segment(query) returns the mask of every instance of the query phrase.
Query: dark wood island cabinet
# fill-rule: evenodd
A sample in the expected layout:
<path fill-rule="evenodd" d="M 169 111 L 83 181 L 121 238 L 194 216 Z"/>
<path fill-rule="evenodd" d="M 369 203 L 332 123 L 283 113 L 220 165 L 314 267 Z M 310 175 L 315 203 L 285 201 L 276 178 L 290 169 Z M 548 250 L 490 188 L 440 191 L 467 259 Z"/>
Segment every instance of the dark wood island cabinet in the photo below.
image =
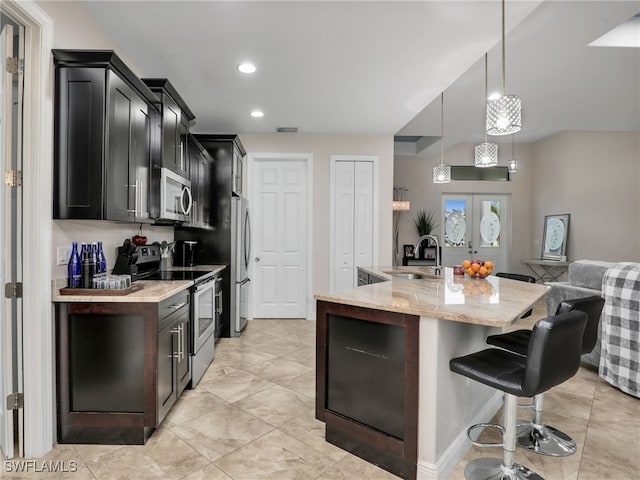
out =
<path fill-rule="evenodd" d="M 317 337 L 316 418 L 326 423 L 326 440 L 404 478 L 416 478 L 418 422 L 418 379 L 419 317 L 403 314 L 317 301 Z"/>

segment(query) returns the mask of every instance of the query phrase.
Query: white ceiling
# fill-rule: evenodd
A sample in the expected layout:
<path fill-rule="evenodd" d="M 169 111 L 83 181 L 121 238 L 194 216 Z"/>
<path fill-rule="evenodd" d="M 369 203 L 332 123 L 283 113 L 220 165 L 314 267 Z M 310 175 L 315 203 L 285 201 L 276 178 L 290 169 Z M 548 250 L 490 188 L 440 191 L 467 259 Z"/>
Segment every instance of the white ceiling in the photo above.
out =
<path fill-rule="evenodd" d="M 113 40 L 121 54 L 133 63 L 136 73 L 143 77 L 166 77 L 171 81 L 197 116 L 196 132 L 274 133 L 276 127 L 299 127 L 301 133 L 395 134 L 500 39 L 500 1 L 473 1 L 353 2 L 291 2 L 83 1 L 87 10 Z M 529 14 L 541 1 L 519 1 L 507 3 L 507 24 L 510 29 Z M 242 76 L 235 67 L 244 60 L 254 61 L 259 71 L 252 76 Z M 407 126 L 408 130 L 427 133 L 421 121 Z M 257 107 L 266 113 L 262 119 L 250 118 L 249 113 Z"/>
<path fill-rule="evenodd" d="M 136 2 L 84 1 L 84 5 L 142 77 L 169 77 L 197 116 L 196 132 L 274 133 L 276 127 L 299 127 L 301 133 L 387 134 L 440 136 L 440 91 L 445 90 L 445 146 L 483 140 L 484 51 L 489 50 L 490 91 L 500 89 L 500 1 L 335 2 L 144 1 Z M 591 47 L 587 45 L 640 11 L 640 1 L 508 1 L 507 9 L 507 69 L 507 93 L 519 94 L 523 102 L 523 129 L 515 141 L 533 141 L 563 130 L 640 131 L 640 48 Z M 246 59 L 256 63 L 259 72 L 249 77 L 238 73 L 235 66 Z M 439 149 L 439 141 L 419 154 L 426 157 Z M 260 120 L 248 116 L 256 107 L 266 113 Z"/>
<path fill-rule="evenodd" d="M 640 131 L 640 48 L 616 48 L 587 46 L 594 40 L 640 11 L 640 1 L 615 2 L 611 1 L 562 2 L 546 0 L 507 36 L 507 93 L 521 96 L 523 107 L 523 129 L 515 138 L 516 143 L 536 140 L 563 130 Z M 484 138 L 484 56 L 483 56 L 445 91 L 445 147 L 462 142 L 481 142 Z M 440 135 L 440 99 L 436 100 L 398 132 L 403 135 Z M 500 49 L 498 45 L 489 52 L 489 92 L 500 90 Z M 419 154 L 422 158 L 439 152 L 442 145 L 438 142 Z M 511 142 L 511 137 L 488 137 L 499 142 Z"/>

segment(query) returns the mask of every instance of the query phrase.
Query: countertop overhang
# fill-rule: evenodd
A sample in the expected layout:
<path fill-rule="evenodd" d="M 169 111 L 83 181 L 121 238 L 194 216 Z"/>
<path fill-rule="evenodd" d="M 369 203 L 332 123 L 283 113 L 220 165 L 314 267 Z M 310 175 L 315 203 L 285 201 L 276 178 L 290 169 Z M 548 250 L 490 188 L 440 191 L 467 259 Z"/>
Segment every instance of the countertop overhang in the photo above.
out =
<path fill-rule="evenodd" d="M 177 280 L 173 281 L 157 280 L 139 280 L 134 284 L 141 284 L 144 288 L 135 292 L 126 295 L 118 296 L 102 295 L 98 296 L 86 295 L 61 295 L 59 290 L 66 286 L 66 279 L 56 279 L 52 281 L 52 302 L 57 303 L 76 303 L 80 302 L 89 303 L 156 303 L 169 298 L 179 292 L 194 285 L 195 282 L 191 280 Z M 207 271 L 214 275 L 225 269 L 226 265 L 200 265 L 193 267 L 170 267 L 166 270 L 181 271 Z M 202 277 L 197 280 L 202 281 Z"/>
<path fill-rule="evenodd" d="M 451 321 L 497 327 L 509 326 L 519 319 L 531 306 L 547 294 L 550 287 L 492 276 L 482 279 L 474 279 L 463 276 L 453 276 L 453 268 L 443 267 L 441 275 L 435 275 L 434 267 L 422 267 L 418 266 L 404 267 L 395 267 L 358 267 L 366 272 L 388 281 L 381 282 L 340 291 L 316 294 L 316 300 L 426 317 L 431 317 Z M 391 273 L 415 273 L 425 276 L 421 279 L 407 279 L 394 277 Z"/>

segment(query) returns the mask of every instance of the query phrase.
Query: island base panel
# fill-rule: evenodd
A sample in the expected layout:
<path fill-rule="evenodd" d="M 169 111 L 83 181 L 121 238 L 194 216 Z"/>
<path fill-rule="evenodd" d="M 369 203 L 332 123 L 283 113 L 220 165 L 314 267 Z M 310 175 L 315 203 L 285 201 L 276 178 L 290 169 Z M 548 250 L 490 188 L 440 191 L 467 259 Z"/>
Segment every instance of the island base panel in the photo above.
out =
<path fill-rule="evenodd" d="M 415 461 L 407 460 L 403 451 L 403 442 L 393 437 L 381 434 L 381 432 L 358 423 L 327 410 L 325 411 L 326 441 L 339 447 L 371 463 L 404 479 L 415 479 L 417 474 L 417 466 Z"/>
<path fill-rule="evenodd" d="M 58 443 L 63 444 L 92 444 L 115 445 L 144 445 L 147 441 L 155 429 L 154 427 L 115 427 L 111 426 L 101 427 L 75 426 L 63 426 L 59 428 L 59 433 Z"/>

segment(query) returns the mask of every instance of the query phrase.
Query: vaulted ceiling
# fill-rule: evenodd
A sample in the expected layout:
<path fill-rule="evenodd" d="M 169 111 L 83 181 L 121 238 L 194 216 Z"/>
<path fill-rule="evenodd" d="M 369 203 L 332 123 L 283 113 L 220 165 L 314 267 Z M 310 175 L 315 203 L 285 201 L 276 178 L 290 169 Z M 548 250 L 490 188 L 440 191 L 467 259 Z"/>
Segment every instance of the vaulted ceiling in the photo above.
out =
<path fill-rule="evenodd" d="M 83 1 L 85 7 L 134 66 L 140 76 L 170 78 L 197 116 L 196 132 L 273 133 L 277 127 L 298 127 L 301 133 L 440 135 L 439 93 L 445 89 L 446 145 L 481 139 L 483 106 L 483 54 L 490 50 L 490 90 L 499 86 L 500 1 L 486 1 L 337 2 L 145 1 Z M 522 141 L 540 138 L 561 129 L 638 130 L 640 76 L 640 49 L 588 47 L 589 43 L 640 10 L 639 1 L 511 1 L 507 1 L 507 92 L 521 95 L 524 107 Z M 246 59 L 257 65 L 257 73 L 243 76 L 235 68 Z M 249 117 L 252 109 L 264 110 L 264 118 Z"/>

